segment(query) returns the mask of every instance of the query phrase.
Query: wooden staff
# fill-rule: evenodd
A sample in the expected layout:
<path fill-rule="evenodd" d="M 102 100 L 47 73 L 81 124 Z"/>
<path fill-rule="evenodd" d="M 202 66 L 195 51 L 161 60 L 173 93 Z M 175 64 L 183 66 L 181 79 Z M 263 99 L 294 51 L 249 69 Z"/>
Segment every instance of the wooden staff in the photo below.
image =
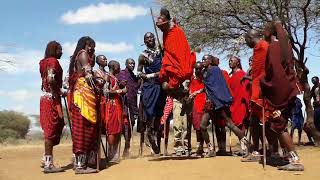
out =
<path fill-rule="evenodd" d="M 69 110 L 67 104 L 66 98 L 64 96 L 63 98 L 66 109 L 67 118 L 69 125 L 70 133 L 72 138 L 72 130 L 70 118 L 69 114 Z"/>
<path fill-rule="evenodd" d="M 211 128 L 212 132 L 212 140 L 213 144 L 214 152 L 216 152 L 215 143 L 215 137 L 214 139 L 215 135 L 214 136 L 215 132 L 215 127 L 213 121 L 215 120 L 211 120 L 212 122 L 211 126 L 212 124 Z"/>
<path fill-rule="evenodd" d="M 229 149 L 231 156 L 232 154 L 232 150 L 231 146 L 232 142 L 231 137 L 232 133 L 231 135 L 231 130 L 229 127 Z"/>
<path fill-rule="evenodd" d="M 150 11 L 153 23 L 153 25 L 156 36 L 157 41 L 159 49 L 161 53 L 160 52 L 161 55 L 161 59 L 163 56 L 163 54 L 161 45 L 158 33 L 156 26 L 156 24 L 154 18 L 153 12 L 151 7 L 150 6 Z"/>
<path fill-rule="evenodd" d="M 97 111 L 96 113 L 98 129 L 98 140 L 97 145 L 98 149 L 97 154 L 97 168 L 96 168 L 98 172 L 100 170 L 100 166 L 101 154 L 101 147 L 100 149 L 101 143 L 101 126 L 100 111 L 99 112 L 100 108 L 100 94 L 98 93 L 96 97 L 98 98 L 96 99 L 98 103 L 96 105 Z"/>
<path fill-rule="evenodd" d="M 262 133 L 263 137 L 263 168 L 265 171 L 266 163 L 266 141 L 265 126 L 265 110 L 264 106 L 265 108 L 264 98 L 263 100 L 262 115 L 262 122 L 263 120 L 262 124 L 263 123 L 262 131 L 263 135 Z"/>
<path fill-rule="evenodd" d="M 96 159 L 97 157 L 96 164 L 96 170 L 99 171 L 100 169 L 101 151 L 101 147 L 100 149 L 101 143 L 100 145 L 101 139 L 101 131 L 100 110 L 100 93 L 96 86 L 95 85 L 92 78 L 90 78 L 90 83 L 96 94 L 96 120 L 98 137 L 97 142 L 97 150 Z"/>

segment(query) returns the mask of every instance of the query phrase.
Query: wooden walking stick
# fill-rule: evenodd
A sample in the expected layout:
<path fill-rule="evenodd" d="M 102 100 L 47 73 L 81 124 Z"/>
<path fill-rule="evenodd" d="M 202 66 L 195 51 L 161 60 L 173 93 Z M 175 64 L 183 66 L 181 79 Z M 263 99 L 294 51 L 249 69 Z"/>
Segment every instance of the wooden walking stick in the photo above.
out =
<path fill-rule="evenodd" d="M 138 99 L 139 107 L 138 105 L 139 111 L 139 121 L 142 122 L 138 125 L 142 126 L 144 126 L 140 124 L 143 123 L 144 123 L 144 111 L 143 102 L 142 104 L 141 99 L 142 93 L 140 93 L 139 97 L 138 95 Z M 144 146 L 144 133 L 145 129 L 144 127 L 140 129 L 141 132 L 140 133 L 139 154 L 140 158 L 141 157 L 143 156 Z"/>
<path fill-rule="evenodd" d="M 125 109 L 127 112 L 128 120 L 128 124 L 130 128 L 130 135 L 131 133 L 130 140 L 130 146 L 129 144 L 130 148 L 132 143 L 133 145 L 133 129 L 131 119 L 132 121 L 131 116 L 131 115 L 129 107 L 128 99 L 126 95 L 124 95 L 123 98 L 123 109 Z M 126 103 L 127 105 L 127 106 L 125 105 Z M 127 108 L 124 108 L 125 106 Z M 130 152 L 129 153 L 130 155 Z"/>
<path fill-rule="evenodd" d="M 158 44 L 158 47 L 161 53 L 161 59 L 163 56 L 163 54 L 161 45 L 158 33 L 156 26 L 156 24 L 154 18 L 153 12 L 151 6 L 150 8 L 150 12 L 152 19 L 155 33 Z"/>
<path fill-rule="evenodd" d="M 229 127 L 229 149 L 231 156 L 232 154 L 232 148 L 231 146 L 232 142 L 231 137 L 232 133 L 231 135 L 231 130 Z"/>
<path fill-rule="evenodd" d="M 188 152 L 189 152 L 188 154 L 190 157 L 192 149 L 191 144 L 191 131 L 192 127 L 191 124 L 192 118 L 190 114 L 188 114 L 187 117 L 187 129 L 188 143 Z"/>
<path fill-rule="evenodd" d="M 133 128 L 131 120 L 133 119 L 131 119 L 131 115 L 130 111 L 129 106 L 127 107 L 128 115 L 130 130 L 130 135 L 131 133 L 130 142 L 130 146 L 131 148 L 131 144 L 135 144 L 133 142 Z"/>
<path fill-rule="evenodd" d="M 263 168 L 265 171 L 266 163 L 266 141 L 265 126 L 265 113 L 264 98 L 263 100 L 262 115 L 262 122 L 263 120 L 262 124 L 263 122 L 262 126 L 263 125 L 262 129 L 263 141 Z"/>
<path fill-rule="evenodd" d="M 212 122 L 211 126 L 212 124 L 211 128 L 212 132 L 212 140 L 213 144 L 214 152 L 216 152 L 215 143 L 215 134 L 214 136 L 215 132 L 215 127 L 213 121 L 214 120 L 211 120 Z"/>
<path fill-rule="evenodd" d="M 96 170 L 98 171 L 100 170 L 101 152 L 101 145 L 102 145 L 105 156 L 106 156 L 106 151 L 103 144 L 101 137 L 101 129 L 102 123 L 100 114 L 101 96 L 101 92 L 95 85 L 92 78 L 90 78 L 90 83 L 96 94 L 96 115 L 97 133 L 98 134 L 97 141 L 97 146 L 96 163 Z"/>
<path fill-rule="evenodd" d="M 100 149 L 101 143 L 100 145 L 101 139 L 101 132 L 100 109 L 100 93 L 96 86 L 95 85 L 92 78 L 90 78 L 90 82 L 91 86 L 94 90 L 96 94 L 96 117 L 97 131 L 98 135 L 97 140 L 97 146 L 96 163 L 96 170 L 99 171 L 100 169 L 101 151 L 101 147 Z"/>
<path fill-rule="evenodd" d="M 98 102 L 96 106 L 97 110 L 96 114 L 97 118 L 97 125 L 98 131 L 98 135 L 97 148 L 98 146 L 97 153 L 97 168 L 96 168 L 98 172 L 100 170 L 100 166 L 101 154 L 101 146 L 100 148 L 101 144 L 100 145 L 101 141 L 101 126 L 100 111 L 99 112 L 100 108 L 100 95 L 98 92 L 97 98 L 97 102 Z"/>
<path fill-rule="evenodd" d="M 100 115 L 101 111 L 100 113 L 101 109 L 101 101 L 99 101 L 99 110 L 98 108 L 99 112 L 98 111 L 99 115 L 98 117 L 99 117 L 100 124 L 99 122 L 100 128 L 99 127 L 100 131 L 100 141 L 105 157 L 106 158 L 107 158 L 107 154 L 106 147 L 105 147 L 101 137 L 102 131 L 102 120 Z M 102 100 L 100 99 L 105 97 L 102 96 L 101 97 L 100 95 L 99 100 Z"/>
<path fill-rule="evenodd" d="M 72 130 L 70 118 L 69 114 L 69 110 L 67 104 L 66 98 L 64 96 L 63 98 L 66 109 L 67 118 L 69 125 L 70 133 L 72 138 Z"/>

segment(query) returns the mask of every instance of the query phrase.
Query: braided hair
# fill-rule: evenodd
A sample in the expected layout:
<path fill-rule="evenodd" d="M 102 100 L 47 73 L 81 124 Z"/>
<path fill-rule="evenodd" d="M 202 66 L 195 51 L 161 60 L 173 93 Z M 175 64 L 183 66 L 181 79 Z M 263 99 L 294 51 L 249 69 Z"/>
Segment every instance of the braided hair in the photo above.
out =
<path fill-rule="evenodd" d="M 48 58 L 52 57 L 56 58 L 58 57 L 57 50 L 60 47 L 61 48 L 60 42 L 59 44 L 57 41 L 51 41 L 47 44 L 44 57 L 45 59 Z"/>
<path fill-rule="evenodd" d="M 89 43 L 95 43 L 95 41 L 93 39 L 88 36 L 84 36 L 82 37 L 78 40 L 78 42 L 76 48 L 73 54 L 70 58 L 69 71 L 69 76 L 70 76 L 74 73 L 75 59 L 77 56 L 79 52 L 80 51 L 84 49 L 85 49 L 85 48 L 88 42 Z"/>

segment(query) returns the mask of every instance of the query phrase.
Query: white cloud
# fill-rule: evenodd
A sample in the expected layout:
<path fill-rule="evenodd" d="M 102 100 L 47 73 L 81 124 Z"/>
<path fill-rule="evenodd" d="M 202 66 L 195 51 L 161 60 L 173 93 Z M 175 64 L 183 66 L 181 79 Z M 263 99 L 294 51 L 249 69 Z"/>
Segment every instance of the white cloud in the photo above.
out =
<path fill-rule="evenodd" d="M 43 57 L 44 52 L 41 52 L 37 50 L 15 49 L 17 50 L 15 52 L 5 53 L 0 53 L 0 59 L 5 60 L 11 61 L 13 63 L 7 64 L 9 63 L 0 62 L 0 67 L 2 67 L 5 71 L 10 72 L 16 73 L 17 72 L 37 72 L 38 70 L 38 66 L 39 62 Z"/>
<path fill-rule="evenodd" d="M 35 105 L 29 106 L 31 105 L 27 102 L 22 102 L 21 104 L 17 104 L 9 106 L 7 106 L 4 108 L 0 109 L 0 111 L 5 110 L 12 111 L 21 112 L 25 114 L 39 114 L 39 105 L 37 108 Z"/>
<path fill-rule="evenodd" d="M 110 53 L 114 54 L 126 52 L 133 51 L 134 49 L 133 45 L 129 44 L 125 42 L 114 43 L 96 42 L 96 47 L 95 49 L 97 54 L 102 53 Z M 76 43 L 67 42 L 62 45 L 63 47 L 63 51 L 64 55 L 67 55 L 67 57 L 71 56 L 73 53 L 75 49 L 76 45 Z"/>
<path fill-rule="evenodd" d="M 2 92 L 8 97 L 6 98 L 9 98 L 17 102 L 22 102 L 27 101 L 36 97 L 36 96 L 40 96 L 39 92 L 36 92 L 25 89 L 20 89 L 18 90 L 6 92 Z"/>
<path fill-rule="evenodd" d="M 0 53 L 0 66 L 0 71 L 4 71 L 10 73 L 23 73 L 27 72 L 38 73 L 39 71 L 39 61 L 44 57 L 44 51 L 42 51 L 31 49 L 15 48 L 12 52 Z M 124 42 L 113 43 L 101 42 L 96 42 L 96 54 L 120 54 L 126 52 L 134 52 L 134 45 Z M 73 53 L 77 43 L 67 42 L 62 44 L 63 48 L 63 58 L 59 61 L 62 67 L 65 69 L 68 67 L 69 62 L 69 58 Z M 1 61 L 1 60 L 8 60 L 12 63 L 8 63 Z"/>
<path fill-rule="evenodd" d="M 104 22 L 108 22 L 112 21 L 133 19 L 138 16 L 143 16 L 147 14 L 148 10 L 145 8 L 141 6 L 132 6 L 128 4 L 120 3 L 112 3 L 108 4 L 102 3 L 98 3 L 100 4 L 94 5 L 92 4 L 88 6 L 79 8 L 80 9 L 75 10 L 71 10 L 65 13 L 61 16 L 61 21 L 66 24 L 94 24 Z"/>
<path fill-rule="evenodd" d="M 0 44 L 0 53 L 3 53 L 7 51 L 11 48 L 15 47 L 15 44 L 11 43 L 6 43 L 4 44 Z"/>
<path fill-rule="evenodd" d="M 127 52 L 129 51 L 133 51 L 134 49 L 133 45 L 123 42 L 112 44 L 114 43 L 107 43 L 97 42 L 96 45 L 96 51 L 99 52 L 117 53 Z"/>
<path fill-rule="evenodd" d="M 0 110 L 11 110 L 25 113 L 30 114 L 39 114 L 39 100 L 41 91 L 40 90 L 28 89 L 18 89 L 13 91 L 7 90 L 0 90 L 0 95 L 1 101 L 0 106 Z"/>
<path fill-rule="evenodd" d="M 33 91 L 25 89 L 17 89 L 19 90 L 9 91 L 0 90 L 0 96 L 7 99 L 8 100 L 16 102 L 25 102 L 29 100 L 34 99 L 36 97 L 40 97 L 40 91 Z"/>
<path fill-rule="evenodd" d="M 25 106 L 24 106 L 20 104 L 21 105 L 17 105 L 8 109 L 19 112 L 25 112 Z"/>
<path fill-rule="evenodd" d="M 6 49 L 6 47 L 2 45 L 0 45 L 0 53 L 5 51 Z"/>
<path fill-rule="evenodd" d="M 76 43 L 67 42 L 63 44 L 62 45 L 62 49 L 64 57 L 66 55 L 68 57 L 72 56 L 74 51 L 76 47 Z"/>

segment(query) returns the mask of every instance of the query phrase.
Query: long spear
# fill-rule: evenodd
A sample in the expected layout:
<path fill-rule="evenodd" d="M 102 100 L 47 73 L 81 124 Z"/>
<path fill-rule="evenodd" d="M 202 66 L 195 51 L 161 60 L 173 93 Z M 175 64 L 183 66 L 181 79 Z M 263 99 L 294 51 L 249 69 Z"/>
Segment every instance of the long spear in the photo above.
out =
<path fill-rule="evenodd" d="M 160 51 L 161 58 L 163 58 L 162 46 L 161 45 L 158 33 L 156 26 L 155 19 L 154 21 L 154 16 L 152 8 L 150 6 L 150 12 L 153 23 L 154 30 L 155 32 L 158 45 L 158 47 Z M 164 126 L 164 139 L 168 138 L 166 137 L 167 127 L 166 123 L 167 123 L 165 119 Z"/>
<path fill-rule="evenodd" d="M 262 131 L 263 135 L 262 133 L 263 137 L 263 168 L 265 171 L 266 163 L 266 139 L 265 124 L 265 119 L 264 115 L 265 116 L 264 99 L 263 100 L 262 115 L 263 127 Z"/>
<path fill-rule="evenodd" d="M 131 119 L 132 121 L 131 116 L 130 110 L 128 105 L 127 108 L 129 122 L 131 136 L 130 139 L 130 147 L 131 145 L 132 143 L 133 145 L 133 129 Z M 127 96 L 125 94 L 124 98 L 125 97 L 126 102 L 128 102 Z"/>
<path fill-rule="evenodd" d="M 90 77 L 90 83 L 93 88 L 97 94 L 97 102 L 96 107 L 97 111 L 98 111 L 96 115 L 98 128 L 98 137 L 97 146 L 98 150 L 97 155 L 97 164 L 96 168 L 98 172 L 100 168 L 101 152 L 101 146 L 102 146 L 105 157 L 107 158 L 107 150 L 106 152 L 107 147 L 105 147 L 104 146 L 103 142 L 101 138 L 101 128 L 102 124 L 100 113 L 100 101 L 101 95 L 99 91 L 96 87 L 92 79 Z M 107 142 L 106 145 L 107 146 Z"/>
<path fill-rule="evenodd" d="M 215 141 L 215 127 L 213 121 L 214 120 L 211 120 L 212 122 L 211 126 L 212 124 L 211 128 L 212 134 L 212 140 L 214 151 L 215 152 L 216 152 Z"/>
<path fill-rule="evenodd" d="M 96 159 L 97 157 L 96 166 L 96 170 L 99 171 L 100 169 L 101 152 L 101 131 L 100 116 L 100 112 L 98 112 L 100 109 L 100 93 L 98 89 L 96 87 L 94 83 L 92 78 L 89 79 L 92 88 L 93 88 L 96 94 L 96 112 L 96 119 L 98 134 L 97 146 L 97 150 Z"/>
<path fill-rule="evenodd" d="M 144 109 L 142 102 L 141 103 L 141 98 L 142 94 L 140 90 L 140 95 L 138 96 L 138 100 L 139 116 L 138 114 L 139 118 L 139 120 L 142 124 L 144 121 L 144 115 L 143 110 L 144 112 L 143 107 Z M 140 141 L 139 146 L 140 144 L 139 151 L 139 156 L 141 157 L 143 156 L 144 146 L 144 130 L 145 132 L 144 128 L 139 131 L 141 131 L 140 134 Z"/>
<path fill-rule="evenodd" d="M 159 37 L 158 32 L 156 27 L 156 23 L 155 22 L 152 8 L 150 7 L 151 18 L 152 18 L 154 30 L 156 35 L 156 38 L 158 43 L 159 51 L 160 49 L 161 59 L 163 57 L 162 48 Z"/>
<path fill-rule="evenodd" d="M 66 109 L 67 118 L 69 125 L 70 133 L 72 138 L 72 130 L 70 118 L 69 114 L 69 110 L 67 104 L 66 98 L 64 96 L 63 98 Z"/>
<path fill-rule="evenodd" d="M 231 137 L 232 133 L 231 135 L 231 129 L 229 129 L 229 149 L 231 156 L 233 154 L 232 151 L 232 146 L 231 148 L 232 144 L 232 140 Z"/>
<path fill-rule="evenodd" d="M 101 126 L 100 111 L 99 112 L 100 108 L 100 95 L 98 92 L 97 99 L 97 104 L 96 106 L 97 110 L 96 115 L 97 119 L 98 131 L 98 139 L 99 137 L 97 145 L 98 149 L 97 156 L 97 169 L 99 172 L 100 168 L 101 152 L 101 147 L 100 149 L 101 143 Z"/>

